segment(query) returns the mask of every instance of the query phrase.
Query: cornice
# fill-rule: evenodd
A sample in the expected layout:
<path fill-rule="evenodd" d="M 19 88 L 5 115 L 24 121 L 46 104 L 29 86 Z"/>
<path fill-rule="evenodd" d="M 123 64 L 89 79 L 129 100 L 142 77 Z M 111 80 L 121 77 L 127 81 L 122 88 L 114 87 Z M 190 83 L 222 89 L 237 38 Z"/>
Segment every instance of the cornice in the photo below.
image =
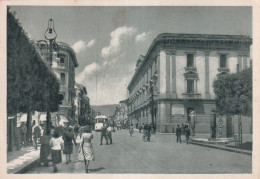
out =
<path fill-rule="evenodd" d="M 252 40 L 249 36 L 239 35 L 227 35 L 205 34 L 182 34 L 168 33 L 164 33 L 158 35 L 153 41 L 150 46 L 139 68 L 135 72 L 127 88 L 130 89 L 136 79 L 137 76 L 143 68 L 144 64 L 150 59 L 150 55 L 154 52 L 164 49 L 168 54 L 176 52 L 176 49 L 186 49 L 207 51 L 216 50 L 227 50 L 244 51 L 248 52 L 251 44 L 252 44 Z"/>

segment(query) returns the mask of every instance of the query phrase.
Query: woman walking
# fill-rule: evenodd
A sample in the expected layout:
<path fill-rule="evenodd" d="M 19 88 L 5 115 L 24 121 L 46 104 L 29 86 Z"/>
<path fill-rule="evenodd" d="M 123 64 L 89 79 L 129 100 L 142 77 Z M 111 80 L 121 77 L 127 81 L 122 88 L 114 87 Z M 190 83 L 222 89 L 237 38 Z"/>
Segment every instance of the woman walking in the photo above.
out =
<path fill-rule="evenodd" d="M 92 135 L 90 126 L 85 126 L 83 130 L 82 136 L 81 137 L 81 141 L 79 149 L 79 153 L 83 153 L 82 154 L 84 158 L 85 165 L 85 169 L 86 173 L 88 173 L 88 169 L 89 163 L 92 159 L 93 162 L 94 158 L 94 151 L 91 141 L 93 138 L 93 133 Z"/>
<path fill-rule="evenodd" d="M 40 166 L 42 162 L 43 164 L 44 162 L 44 166 L 47 167 L 48 167 L 48 157 L 50 153 L 50 145 L 51 135 L 47 135 L 47 133 L 45 129 L 44 134 L 45 135 L 41 136 L 40 140 L 41 144 L 40 153 Z"/>
<path fill-rule="evenodd" d="M 54 132 L 53 136 L 50 141 L 51 153 L 53 165 L 54 171 L 52 172 L 56 173 L 58 171 L 57 164 L 61 163 L 62 162 L 61 149 L 62 151 L 64 147 L 64 143 L 61 137 L 60 138 L 60 134 L 59 130 L 55 129 L 57 130 L 54 130 Z"/>
<path fill-rule="evenodd" d="M 64 149 L 63 154 L 67 155 L 66 156 L 66 164 L 70 163 L 71 161 L 71 155 L 73 151 L 73 144 L 74 142 L 75 146 L 77 145 L 75 140 L 73 132 L 72 133 L 72 129 L 70 126 L 66 132 L 65 131 L 63 135 L 64 145 Z"/>

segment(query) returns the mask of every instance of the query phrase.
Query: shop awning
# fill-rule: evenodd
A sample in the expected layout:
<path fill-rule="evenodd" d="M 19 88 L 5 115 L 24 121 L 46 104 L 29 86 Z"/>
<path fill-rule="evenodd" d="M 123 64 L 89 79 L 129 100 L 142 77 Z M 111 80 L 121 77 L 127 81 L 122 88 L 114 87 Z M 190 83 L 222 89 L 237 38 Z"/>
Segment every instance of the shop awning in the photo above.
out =
<path fill-rule="evenodd" d="M 60 121 L 59 120 L 59 125 L 64 126 L 64 123 L 68 123 L 70 121 L 63 115 L 59 115 Z"/>
<path fill-rule="evenodd" d="M 46 114 L 41 114 L 40 117 L 39 121 L 46 121 Z"/>

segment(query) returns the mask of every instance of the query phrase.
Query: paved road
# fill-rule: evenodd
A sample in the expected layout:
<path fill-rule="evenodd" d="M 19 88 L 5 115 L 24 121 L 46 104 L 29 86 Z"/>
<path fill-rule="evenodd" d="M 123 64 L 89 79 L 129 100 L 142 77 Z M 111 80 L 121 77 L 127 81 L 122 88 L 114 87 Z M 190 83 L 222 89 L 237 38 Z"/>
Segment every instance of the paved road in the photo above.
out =
<path fill-rule="evenodd" d="M 247 155 L 209 148 L 183 143 L 181 144 L 176 143 L 176 135 L 153 135 L 150 142 L 142 142 L 142 134 L 135 132 L 131 138 L 127 130 L 120 130 L 113 133 L 113 145 L 99 145 L 100 141 L 100 132 L 94 132 L 94 139 L 95 161 L 91 161 L 89 167 L 90 173 L 112 173 L 116 174 L 127 173 L 137 173 L 152 174 L 156 173 L 177 174 L 193 174 L 216 173 L 252 173 L 252 156 Z M 63 163 L 58 166 L 60 173 L 84 173 L 84 162 L 79 161 L 79 156 L 76 148 L 74 148 L 73 161 L 68 165 L 65 164 L 65 156 L 63 156 Z M 27 173 L 52 173 L 52 167 L 37 167 L 39 168 L 34 168 Z"/>

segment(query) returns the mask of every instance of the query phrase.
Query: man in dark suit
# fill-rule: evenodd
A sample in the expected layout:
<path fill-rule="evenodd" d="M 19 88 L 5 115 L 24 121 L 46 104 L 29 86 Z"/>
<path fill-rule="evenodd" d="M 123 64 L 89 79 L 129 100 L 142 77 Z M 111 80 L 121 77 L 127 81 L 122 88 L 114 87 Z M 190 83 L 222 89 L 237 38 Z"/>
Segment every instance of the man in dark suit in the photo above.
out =
<path fill-rule="evenodd" d="M 180 128 L 178 123 L 176 130 L 177 142 L 177 143 L 180 142 L 181 144 L 181 128 Z"/>
<path fill-rule="evenodd" d="M 101 130 L 101 138 L 100 145 L 102 145 L 103 137 L 104 137 L 106 141 L 106 145 L 108 145 L 107 132 L 107 128 L 108 126 L 106 122 L 105 122 Z"/>

